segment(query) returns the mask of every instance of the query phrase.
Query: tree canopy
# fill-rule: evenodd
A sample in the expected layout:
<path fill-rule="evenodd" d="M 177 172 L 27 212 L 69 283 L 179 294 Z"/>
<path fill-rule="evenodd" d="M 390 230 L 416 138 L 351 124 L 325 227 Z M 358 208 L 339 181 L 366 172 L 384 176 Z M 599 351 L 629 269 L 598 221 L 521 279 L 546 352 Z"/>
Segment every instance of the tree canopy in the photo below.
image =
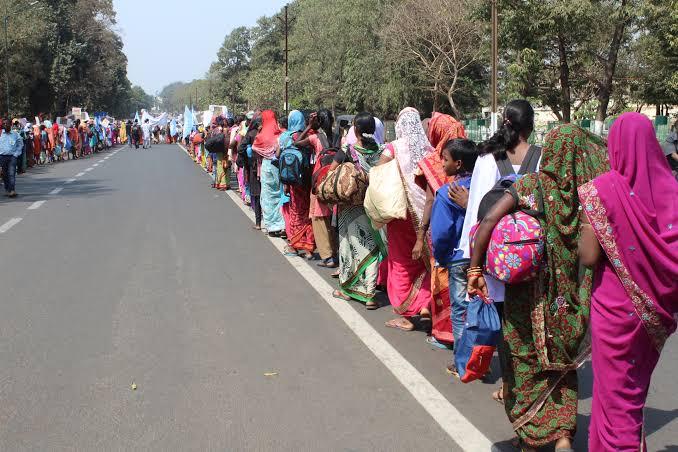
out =
<path fill-rule="evenodd" d="M 403 106 L 412 105 L 427 113 L 433 109 L 461 116 L 476 116 L 489 104 L 490 52 L 490 2 L 471 2 L 467 0 L 343 0 L 339 3 L 319 0 L 293 0 L 289 5 L 289 108 L 326 108 L 350 112 L 368 110 L 384 117 L 393 117 Z M 585 115 L 601 119 L 635 105 L 676 105 L 678 99 L 678 0 L 499 0 L 499 94 L 502 102 L 520 95 L 552 110 L 556 117 L 567 122 Z M 191 102 L 200 110 L 210 104 L 227 104 L 233 109 L 284 108 L 284 84 L 285 42 L 284 9 L 270 17 L 261 17 L 253 27 L 238 27 L 226 36 L 206 77 L 186 84 L 172 84 L 163 91 L 166 107 L 178 111 Z"/>
<path fill-rule="evenodd" d="M 140 87 L 132 87 L 127 77 L 127 59 L 123 51 L 122 40 L 114 30 L 116 18 L 112 0 L 41 0 L 32 5 L 27 2 L 8 0 L 0 0 L 0 12 L 8 17 L 8 30 L 9 52 L 8 65 L 10 92 L 9 110 L 12 115 L 24 115 L 31 116 L 38 113 L 65 114 L 73 105 L 92 111 L 106 111 L 114 115 L 128 115 L 138 107 L 149 107 L 152 100 Z M 4 94 L 0 99 L 1 111 L 8 111 Z M 5 80 L 5 72 L 1 71 L 0 78 L 3 88 Z"/>

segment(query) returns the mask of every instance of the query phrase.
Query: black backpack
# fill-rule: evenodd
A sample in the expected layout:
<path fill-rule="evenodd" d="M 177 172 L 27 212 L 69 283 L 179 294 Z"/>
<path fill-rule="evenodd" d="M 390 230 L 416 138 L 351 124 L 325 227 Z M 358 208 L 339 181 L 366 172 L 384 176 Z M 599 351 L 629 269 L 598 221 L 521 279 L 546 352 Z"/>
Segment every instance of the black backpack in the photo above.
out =
<path fill-rule="evenodd" d="M 225 135 L 222 133 L 220 133 L 215 135 L 211 135 L 205 142 L 205 147 L 209 152 L 216 153 L 225 152 Z"/>
<path fill-rule="evenodd" d="M 507 156 L 501 159 L 497 159 L 496 161 L 501 177 L 494 187 L 484 195 L 479 205 L 477 221 L 480 223 L 498 200 L 504 195 L 506 190 L 510 187 L 518 180 L 519 176 L 536 172 L 541 155 L 541 147 L 532 144 L 529 149 L 517 174 L 515 172 L 511 163 Z"/>

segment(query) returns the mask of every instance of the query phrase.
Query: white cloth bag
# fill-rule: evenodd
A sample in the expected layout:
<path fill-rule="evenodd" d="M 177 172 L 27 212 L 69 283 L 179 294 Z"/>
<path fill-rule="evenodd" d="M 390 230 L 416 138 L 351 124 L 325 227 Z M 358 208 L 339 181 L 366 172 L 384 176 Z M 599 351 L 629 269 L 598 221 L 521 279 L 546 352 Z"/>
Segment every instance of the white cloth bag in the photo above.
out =
<path fill-rule="evenodd" d="M 394 159 L 384 164 L 377 166 L 371 168 L 369 175 L 369 183 L 364 202 L 364 207 L 368 216 L 372 221 L 373 225 L 378 228 L 386 224 L 395 219 L 407 219 L 407 198 L 401 175 L 398 160 Z"/>

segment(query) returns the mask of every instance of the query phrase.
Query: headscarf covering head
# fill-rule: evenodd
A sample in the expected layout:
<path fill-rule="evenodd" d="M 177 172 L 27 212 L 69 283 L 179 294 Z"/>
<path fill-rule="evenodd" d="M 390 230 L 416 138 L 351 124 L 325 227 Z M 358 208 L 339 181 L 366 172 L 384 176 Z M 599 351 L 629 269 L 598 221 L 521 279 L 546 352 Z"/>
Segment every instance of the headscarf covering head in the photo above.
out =
<path fill-rule="evenodd" d="M 288 125 L 287 130 L 290 132 L 300 132 L 304 130 L 305 126 L 305 120 L 304 116 L 302 112 L 298 110 L 294 110 L 289 113 L 288 118 Z"/>
<path fill-rule="evenodd" d="M 419 113 L 414 107 L 407 107 L 400 112 L 395 126 L 396 138 L 399 153 L 406 152 L 410 155 L 411 162 L 415 165 L 423 158 L 431 148 L 431 146 L 424 132 Z"/>
<path fill-rule="evenodd" d="M 449 140 L 460 138 L 466 138 L 465 130 L 462 124 L 451 116 L 449 115 L 436 112 L 433 115 L 428 124 L 428 131 L 427 136 L 431 145 L 435 148 L 439 156 L 442 156 L 442 151 Z"/>
<path fill-rule="evenodd" d="M 266 110 L 261 113 L 262 127 L 256 137 L 252 147 L 253 150 L 262 157 L 268 159 L 272 159 L 277 149 L 279 136 L 281 132 L 275 114 L 272 110 Z"/>

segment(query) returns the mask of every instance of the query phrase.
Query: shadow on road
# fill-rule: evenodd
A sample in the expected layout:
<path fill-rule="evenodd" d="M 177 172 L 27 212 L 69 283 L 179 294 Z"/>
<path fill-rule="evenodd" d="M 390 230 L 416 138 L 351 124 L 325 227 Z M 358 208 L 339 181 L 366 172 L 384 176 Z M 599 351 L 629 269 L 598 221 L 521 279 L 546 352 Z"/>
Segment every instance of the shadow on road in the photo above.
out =
<path fill-rule="evenodd" d="M 114 190 L 102 184 L 97 179 L 77 180 L 64 186 L 64 178 L 42 178 L 40 179 L 26 179 L 17 181 L 17 191 L 19 195 L 16 199 L 11 199 L 4 196 L 0 197 L 0 205 L 14 203 L 18 201 L 23 202 L 32 202 L 49 198 L 53 198 L 62 196 L 66 194 L 70 197 L 88 197 L 104 195 L 114 191 Z M 50 191 L 58 187 L 63 187 L 63 189 L 58 195 L 49 195 Z"/>

